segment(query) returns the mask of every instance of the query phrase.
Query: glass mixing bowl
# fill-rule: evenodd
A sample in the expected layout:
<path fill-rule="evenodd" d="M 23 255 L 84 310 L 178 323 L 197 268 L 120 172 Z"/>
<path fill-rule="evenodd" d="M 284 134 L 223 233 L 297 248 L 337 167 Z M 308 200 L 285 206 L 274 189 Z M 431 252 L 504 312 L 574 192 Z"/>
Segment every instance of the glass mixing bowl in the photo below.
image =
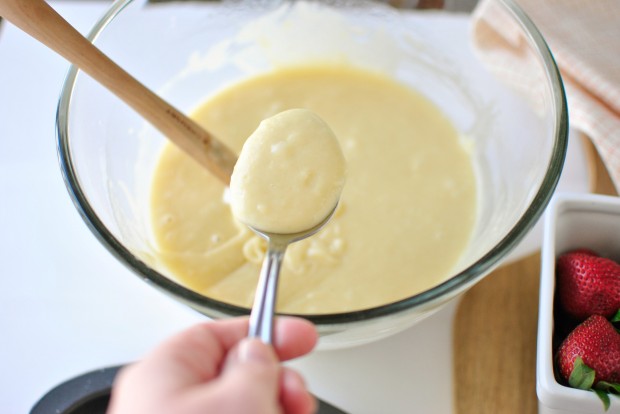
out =
<path fill-rule="evenodd" d="M 478 218 L 472 238 L 452 276 L 437 286 L 402 300 L 369 309 L 337 314 L 303 315 L 319 327 L 321 348 L 350 346 L 380 338 L 408 327 L 452 300 L 494 269 L 537 221 L 553 193 L 562 169 L 567 147 L 567 110 L 561 78 L 543 38 L 523 12 L 510 0 L 484 0 L 471 13 L 399 8 L 383 2 L 330 0 L 309 2 L 263 1 L 181 2 L 169 1 L 117 0 L 92 30 L 89 39 L 130 73 L 183 112 L 191 112 L 208 95 L 235 81 L 284 65 L 293 65 L 309 61 L 341 61 L 385 73 L 419 90 L 444 111 L 462 135 L 469 139 L 478 182 Z M 151 235 L 148 204 L 151 177 L 165 139 L 125 104 L 81 72 L 72 67 L 62 91 L 57 117 L 61 168 L 74 203 L 91 230 L 112 253 L 144 280 L 213 319 L 247 314 L 249 310 L 208 298 L 179 284 L 158 261 Z M 403 263 L 403 272 L 410 272 L 415 263 Z"/>

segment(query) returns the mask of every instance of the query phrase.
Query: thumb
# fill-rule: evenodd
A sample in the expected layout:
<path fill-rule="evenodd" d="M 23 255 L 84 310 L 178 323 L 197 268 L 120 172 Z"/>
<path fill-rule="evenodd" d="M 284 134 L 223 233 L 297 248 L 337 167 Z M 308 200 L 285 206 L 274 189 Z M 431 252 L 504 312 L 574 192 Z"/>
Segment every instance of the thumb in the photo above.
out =
<path fill-rule="evenodd" d="M 260 340 L 256 338 L 243 338 L 237 345 L 229 355 L 226 361 L 225 372 L 232 371 L 236 369 L 244 369 L 244 367 L 265 368 L 278 368 L 279 364 L 278 358 L 272 346 L 264 343 Z"/>
<path fill-rule="evenodd" d="M 234 392 L 235 398 L 234 404 L 241 413 L 256 412 L 265 413 L 280 412 L 279 395 L 279 381 L 281 366 L 273 348 L 254 338 L 245 338 L 237 346 L 229 355 L 225 363 L 224 369 L 220 379 L 220 385 Z"/>

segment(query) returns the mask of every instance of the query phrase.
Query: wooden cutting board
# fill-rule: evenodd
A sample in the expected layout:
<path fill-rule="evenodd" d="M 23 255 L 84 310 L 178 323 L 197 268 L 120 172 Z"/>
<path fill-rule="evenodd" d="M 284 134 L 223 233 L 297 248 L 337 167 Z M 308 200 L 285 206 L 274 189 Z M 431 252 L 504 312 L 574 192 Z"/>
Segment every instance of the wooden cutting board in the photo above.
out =
<path fill-rule="evenodd" d="M 498 269 L 465 293 L 457 309 L 454 325 L 454 397 L 456 414 L 537 414 L 538 407 L 535 385 L 536 343 L 540 262 L 540 254 L 536 253 L 519 261 Z M 607 171 L 589 140 L 586 145 L 590 161 L 593 193 L 617 195 Z"/>

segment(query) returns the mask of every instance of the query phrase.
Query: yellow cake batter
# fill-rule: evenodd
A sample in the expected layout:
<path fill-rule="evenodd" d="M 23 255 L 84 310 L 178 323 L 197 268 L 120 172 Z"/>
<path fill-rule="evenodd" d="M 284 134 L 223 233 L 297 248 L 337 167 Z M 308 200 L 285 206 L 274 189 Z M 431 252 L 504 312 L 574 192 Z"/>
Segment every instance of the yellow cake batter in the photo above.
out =
<path fill-rule="evenodd" d="M 344 157 L 337 138 L 329 126 L 314 112 L 303 108 L 294 108 L 279 113 L 262 121 L 257 129 L 248 137 L 240 153 L 230 180 L 230 202 L 233 214 L 241 222 L 263 232 L 279 234 L 292 234 L 304 232 L 316 227 L 332 213 L 338 202 L 345 180 L 346 169 Z"/>
<path fill-rule="evenodd" d="M 425 290 L 447 279 L 468 242 L 476 219 L 476 184 L 471 160 L 455 129 L 439 109 L 419 94 L 383 76 L 348 67 L 317 67 L 282 69 L 241 82 L 208 99 L 192 116 L 237 152 L 263 119 L 290 108 L 307 108 L 325 120 L 339 139 L 347 164 L 347 182 L 334 218 L 317 235 L 290 246 L 285 258 L 278 297 L 278 311 L 297 313 L 326 313 L 351 311 L 386 304 Z M 173 146 L 168 146 L 163 153 L 154 177 L 151 200 L 153 229 L 160 259 L 180 283 L 215 299 L 247 307 L 251 305 L 266 244 L 232 216 L 225 187 L 201 167 Z"/>

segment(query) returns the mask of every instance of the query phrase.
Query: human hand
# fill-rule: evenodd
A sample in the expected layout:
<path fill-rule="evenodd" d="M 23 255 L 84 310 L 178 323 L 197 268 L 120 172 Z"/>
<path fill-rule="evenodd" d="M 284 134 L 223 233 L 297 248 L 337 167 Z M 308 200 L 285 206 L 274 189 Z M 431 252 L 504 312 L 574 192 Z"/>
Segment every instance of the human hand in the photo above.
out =
<path fill-rule="evenodd" d="M 246 338 L 248 330 L 248 318 L 239 318 L 203 323 L 188 329 L 170 338 L 156 348 L 144 359 L 122 370 L 114 385 L 108 414 L 203 414 L 207 413 L 230 414 L 269 414 L 274 413 L 297 414 L 308 414 L 316 411 L 316 401 L 308 391 L 301 376 L 291 368 L 281 366 L 280 362 L 304 355 L 312 350 L 317 340 L 317 334 L 311 322 L 298 318 L 278 317 L 275 326 L 273 347 L 262 343 L 257 339 Z"/>

